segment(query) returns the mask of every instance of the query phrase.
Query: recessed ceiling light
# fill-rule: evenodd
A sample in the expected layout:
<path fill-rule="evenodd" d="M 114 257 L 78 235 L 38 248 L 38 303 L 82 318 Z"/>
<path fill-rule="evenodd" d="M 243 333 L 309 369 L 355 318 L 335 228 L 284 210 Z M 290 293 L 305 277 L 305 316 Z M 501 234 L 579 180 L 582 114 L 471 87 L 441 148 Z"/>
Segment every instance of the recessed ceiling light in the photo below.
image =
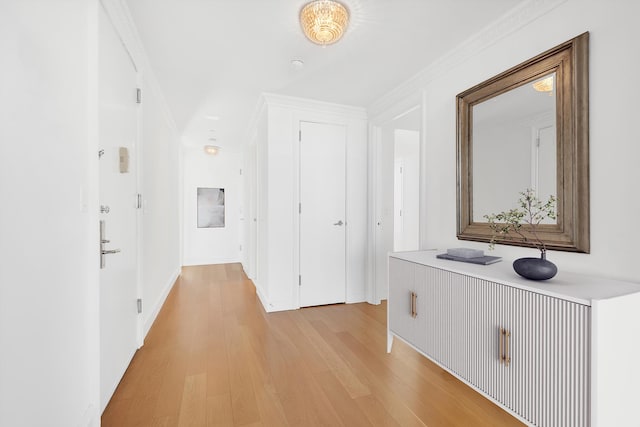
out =
<path fill-rule="evenodd" d="M 219 152 L 221 148 L 221 147 L 213 145 L 205 145 L 203 148 L 205 153 L 211 155 L 217 155 Z"/>
<path fill-rule="evenodd" d="M 295 60 L 291 60 L 291 65 L 294 69 L 299 70 L 303 68 L 304 66 L 304 61 L 303 61 L 299 59 L 293 59 Z"/>
<path fill-rule="evenodd" d="M 206 115 L 205 118 L 207 119 L 216 121 L 220 119 L 220 117 L 216 115 Z"/>

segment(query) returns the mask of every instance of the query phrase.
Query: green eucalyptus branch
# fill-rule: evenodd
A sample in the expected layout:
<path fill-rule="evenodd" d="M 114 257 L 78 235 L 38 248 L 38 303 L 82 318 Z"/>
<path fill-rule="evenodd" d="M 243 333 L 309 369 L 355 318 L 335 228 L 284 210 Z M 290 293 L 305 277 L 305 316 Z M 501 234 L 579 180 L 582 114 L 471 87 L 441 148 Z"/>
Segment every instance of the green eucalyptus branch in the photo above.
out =
<path fill-rule="evenodd" d="M 524 242 L 531 243 L 544 254 L 546 251 L 546 246 L 543 240 L 539 237 L 538 230 L 538 226 L 546 219 L 556 219 L 556 204 L 557 200 L 555 196 L 551 195 L 548 200 L 544 202 L 538 199 L 533 189 L 527 189 L 523 192 L 519 192 L 521 196 L 518 200 L 518 208 L 500 212 L 496 214 L 484 215 L 493 233 L 489 246 L 492 251 L 499 238 L 504 239 L 509 239 L 514 238 L 511 233 L 516 234 L 522 238 Z M 523 232 L 523 225 L 528 223 L 531 234 L 534 236 L 535 240 L 530 240 Z"/>

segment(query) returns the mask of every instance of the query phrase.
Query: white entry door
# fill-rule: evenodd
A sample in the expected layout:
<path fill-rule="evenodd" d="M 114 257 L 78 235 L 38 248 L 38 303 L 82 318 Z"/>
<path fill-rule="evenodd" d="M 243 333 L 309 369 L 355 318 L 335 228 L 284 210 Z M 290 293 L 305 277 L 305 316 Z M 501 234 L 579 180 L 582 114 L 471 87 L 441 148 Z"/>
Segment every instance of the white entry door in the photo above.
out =
<path fill-rule="evenodd" d="M 309 306 L 346 302 L 346 215 L 345 202 L 346 180 L 346 128 L 340 125 L 300 122 L 300 277 L 300 306 Z"/>
<path fill-rule="evenodd" d="M 137 302 L 137 196 L 136 141 L 137 137 L 136 70 L 104 10 L 100 7 L 99 34 L 99 111 L 100 179 L 101 231 L 104 251 L 114 251 L 101 257 L 100 281 L 101 411 L 105 408 L 137 349 L 137 329 L 138 325 Z"/>

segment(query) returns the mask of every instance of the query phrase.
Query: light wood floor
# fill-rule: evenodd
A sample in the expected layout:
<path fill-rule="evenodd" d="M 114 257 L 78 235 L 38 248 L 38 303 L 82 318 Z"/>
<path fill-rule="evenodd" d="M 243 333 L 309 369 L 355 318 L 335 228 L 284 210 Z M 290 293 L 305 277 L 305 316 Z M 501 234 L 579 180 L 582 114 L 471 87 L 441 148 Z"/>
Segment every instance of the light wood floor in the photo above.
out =
<path fill-rule="evenodd" d="M 391 355 L 386 353 L 386 307 L 361 304 L 327 306 L 266 314 L 239 264 L 210 266 L 185 267 L 146 339 L 144 347 L 138 351 L 102 417 L 103 426 L 409 426 L 515 426 L 521 424 L 502 410 L 396 339 Z"/>

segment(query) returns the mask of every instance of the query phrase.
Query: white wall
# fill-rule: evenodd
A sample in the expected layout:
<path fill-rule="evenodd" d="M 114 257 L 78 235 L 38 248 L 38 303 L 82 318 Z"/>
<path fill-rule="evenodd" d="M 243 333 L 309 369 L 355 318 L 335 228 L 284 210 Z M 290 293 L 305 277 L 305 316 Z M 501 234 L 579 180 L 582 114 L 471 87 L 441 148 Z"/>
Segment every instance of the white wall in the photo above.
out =
<path fill-rule="evenodd" d="M 183 154 L 183 173 L 184 177 L 183 196 L 183 230 L 184 242 L 183 265 L 197 265 L 240 262 L 242 258 L 240 249 L 241 241 L 243 210 L 243 178 L 240 174 L 243 164 L 243 157 L 241 153 L 221 149 L 217 155 L 208 155 L 200 148 L 185 148 Z M 225 189 L 225 226 L 220 228 L 197 228 L 197 191 L 198 187 Z"/>
<path fill-rule="evenodd" d="M 55 1 L 3 1 L 0 6 L 0 118 L 0 260 L 0 426 L 99 426 L 98 258 L 97 147 L 96 121 L 97 117 L 97 1 L 65 0 Z"/>
<path fill-rule="evenodd" d="M 640 235 L 636 226 L 640 203 L 636 186 L 640 179 L 640 169 L 637 164 L 640 154 L 637 133 L 637 101 L 640 97 L 640 87 L 635 83 L 640 65 L 640 57 L 637 53 L 637 17 L 640 13 L 640 3 L 631 1 L 568 0 L 555 9 L 511 33 L 501 40 L 441 73 L 424 85 L 425 101 L 424 171 L 426 187 L 423 193 L 430 214 L 422 213 L 422 224 L 427 232 L 421 246 L 444 248 L 463 245 L 487 250 L 486 244 L 456 240 L 456 144 L 455 95 L 525 60 L 586 31 L 590 31 L 590 142 L 591 254 L 580 254 L 554 251 L 547 256 L 561 269 L 636 281 L 640 280 L 637 264 L 637 245 Z M 494 254 L 510 259 L 532 255 L 532 249 L 503 246 L 499 246 Z"/>
<path fill-rule="evenodd" d="M 531 178 L 532 131 L 530 126 L 521 122 L 498 123 L 491 121 L 490 126 L 482 125 L 474 125 L 473 175 L 473 221 L 486 222 L 485 215 L 516 208 L 520 192 L 532 187 Z"/>
<path fill-rule="evenodd" d="M 180 198 L 179 185 L 178 138 L 173 125 L 161 107 L 161 101 L 155 89 L 145 81 L 143 85 L 142 120 L 142 153 L 141 178 L 143 201 L 142 236 L 142 266 L 143 336 L 148 332 L 168 293 L 180 273 L 180 225 L 179 210 Z"/>

